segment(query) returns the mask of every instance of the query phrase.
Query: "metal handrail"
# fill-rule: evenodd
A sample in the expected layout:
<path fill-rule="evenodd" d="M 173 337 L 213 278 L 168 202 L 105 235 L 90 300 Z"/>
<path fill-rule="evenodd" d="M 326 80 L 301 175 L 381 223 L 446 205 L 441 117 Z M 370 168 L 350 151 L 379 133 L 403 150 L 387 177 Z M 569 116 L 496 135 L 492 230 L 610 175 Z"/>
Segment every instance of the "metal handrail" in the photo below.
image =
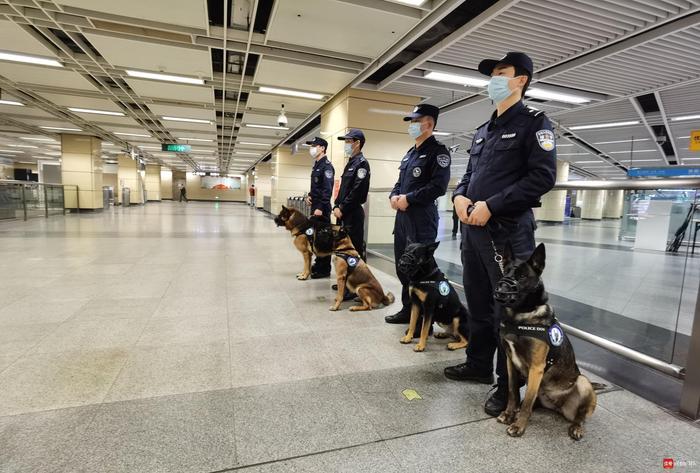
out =
<path fill-rule="evenodd" d="M 29 201 L 26 190 L 29 188 L 36 188 L 41 187 L 41 194 L 43 197 L 43 214 L 47 219 L 50 213 L 48 189 L 56 189 L 60 188 L 63 192 L 61 193 L 60 198 L 56 203 L 60 203 L 60 207 L 64 215 L 67 209 L 65 205 L 66 201 L 65 196 L 67 190 L 75 192 L 76 204 L 76 209 L 79 213 L 79 188 L 77 185 L 45 183 L 40 182 L 6 179 L 0 180 L 0 188 L 5 187 L 11 187 L 19 190 L 19 202 L 16 202 L 17 207 L 9 207 L 9 209 L 21 210 L 24 221 L 28 220 L 30 207 L 28 207 Z M 42 202 L 41 198 L 35 200 L 31 200 L 32 204 Z M 57 208 L 52 206 L 52 209 Z"/>

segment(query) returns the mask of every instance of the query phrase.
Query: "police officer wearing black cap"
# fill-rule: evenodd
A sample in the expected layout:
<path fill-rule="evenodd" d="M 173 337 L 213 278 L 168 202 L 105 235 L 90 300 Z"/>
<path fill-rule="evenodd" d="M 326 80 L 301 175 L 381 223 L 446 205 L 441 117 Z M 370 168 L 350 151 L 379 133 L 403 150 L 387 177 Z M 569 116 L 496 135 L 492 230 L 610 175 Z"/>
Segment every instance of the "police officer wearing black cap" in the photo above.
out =
<path fill-rule="evenodd" d="M 328 145 L 327 141 L 316 136 L 312 141 L 307 141 L 306 144 L 310 145 L 309 153 L 315 160 L 312 171 L 310 192 L 307 197 L 307 202 L 310 206 L 312 218 L 316 218 L 330 222 L 331 207 L 330 202 L 332 194 L 334 182 L 334 169 L 331 163 L 326 156 Z M 329 277 L 331 269 L 331 256 L 325 257 L 316 257 L 314 264 L 312 267 L 311 278 L 314 279 Z"/>
<path fill-rule="evenodd" d="M 409 149 L 399 167 L 399 178 L 390 195 L 391 207 L 397 211 L 394 230 L 394 249 L 397 275 L 402 283 L 402 308 L 395 314 L 385 317 L 386 323 L 408 323 L 410 319 L 410 300 L 408 292 L 409 278 L 399 270 L 398 263 L 409 239 L 414 242 L 431 243 L 436 240 L 439 220 L 436 199 L 445 194 L 450 177 L 451 156 L 449 150 L 433 136 L 439 113 L 438 107 L 427 104 L 420 104 L 403 120 L 411 122 L 408 128 L 408 133 L 415 141 L 415 146 Z"/>
<path fill-rule="evenodd" d="M 485 403 L 485 412 L 496 417 L 505 409 L 507 401 L 507 370 L 504 352 L 499 345 L 498 329 L 502 308 L 494 301 L 493 294 L 496 283 L 502 276 L 500 267 L 495 260 L 497 253 L 501 255 L 506 243 L 510 243 L 515 258 L 528 259 L 535 247 L 534 231 L 536 227 L 532 207 L 540 207 L 540 197 L 554 187 L 556 175 L 555 135 L 551 123 L 543 112 L 524 106 L 522 99 L 532 77 L 533 67 L 531 59 L 525 53 L 511 52 L 501 59 L 485 60 L 479 64 L 479 72 L 491 77 L 488 87 L 489 96 L 497 107 L 490 120 L 478 128 L 472 142 L 469 161 L 466 172 L 454 193 L 453 200 L 459 220 L 463 223 L 462 246 L 463 279 L 469 311 L 469 340 L 466 363 L 446 368 L 445 375 L 451 379 L 491 384 L 493 380 L 493 357 L 497 349 L 497 389 Z"/>
<path fill-rule="evenodd" d="M 333 213 L 338 221 L 348 229 L 348 233 L 352 242 L 362 259 L 366 260 L 364 236 L 364 228 L 365 216 L 362 205 L 366 202 L 369 188 L 370 174 L 370 166 L 362 152 L 365 142 L 364 133 L 358 129 L 350 129 L 346 135 L 338 137 L 338 140 L 344 141 L 344 155 L 350 159 L 344 169 L 341 178 L 339 191 L 334 203 Z"/>

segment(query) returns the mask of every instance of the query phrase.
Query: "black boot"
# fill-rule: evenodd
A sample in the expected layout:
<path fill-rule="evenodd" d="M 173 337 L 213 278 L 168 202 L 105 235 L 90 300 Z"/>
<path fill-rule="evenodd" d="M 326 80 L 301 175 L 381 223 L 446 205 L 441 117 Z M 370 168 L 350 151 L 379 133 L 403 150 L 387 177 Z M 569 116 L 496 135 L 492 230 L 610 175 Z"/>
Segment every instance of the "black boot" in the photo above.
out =
<path fill-rule="evenodd" d="M 385 322 L 392 324 L 405 324 L 409 323 L 410 319 L 410 308 L 402 307 L 403 308 L 396 313 L 385 317 Z"/>
<path fill-rule="evenodd" d="M 460 381 L 472 381 L 484 384 L 493 384 L 493 374 L 478 371 L 471 367 L 466 362 L 458 365 L 446 367 L 444 370 L 444 375 L 450 379 Z"/>
<path fill-rule="evenodd" d="M 493 385 L 496 389 L 487 400 L 484 407 L 484 411 L 489 415 L 493 417 L 497 417 L 506 409 L 508 398 L 508 388 L 504 385 Z"/>

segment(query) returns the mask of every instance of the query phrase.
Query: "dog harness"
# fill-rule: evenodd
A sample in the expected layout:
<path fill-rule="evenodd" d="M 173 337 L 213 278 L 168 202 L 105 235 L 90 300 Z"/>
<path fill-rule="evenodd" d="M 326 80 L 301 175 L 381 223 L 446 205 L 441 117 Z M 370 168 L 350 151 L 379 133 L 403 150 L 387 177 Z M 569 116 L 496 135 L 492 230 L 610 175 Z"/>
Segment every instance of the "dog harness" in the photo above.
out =
<path fill-rule="evenodd" d="M 348 274 L 352 272 L 359 264 L 360 260 L 359 256 L 356 256 L 341 252 L 335 252 L 334 254 L 339 257 L 345 260 L 347 264 L 348 268 Z"/>
<path fill-rule="evenodd" d="M 438 302 L 437 307 L 442 308 L 447 305 L 449 296 L 452 288 L 449 282 L 441 272 L 440 274 L 441 278 L 434 280 L 425 280 L 413 282 L 410 283 L 411 286 L 418 288 L 428 293 L 429 297 L 435 297 Z"/>
<path fill-rule="evenodd" d="M 510 334 L 522 337 L 536 338 L 545 342 L 549 345 L 549 350 L 545 367 L 545 371 L 555 364 L 560 356 L 560 348 L 565 341 L 566 335 L 555 317 L 554 322 L 548 326 L 528 324 L 514 324 L 501 322 L 500 327 L 500 332 L 502 336 Z"/>

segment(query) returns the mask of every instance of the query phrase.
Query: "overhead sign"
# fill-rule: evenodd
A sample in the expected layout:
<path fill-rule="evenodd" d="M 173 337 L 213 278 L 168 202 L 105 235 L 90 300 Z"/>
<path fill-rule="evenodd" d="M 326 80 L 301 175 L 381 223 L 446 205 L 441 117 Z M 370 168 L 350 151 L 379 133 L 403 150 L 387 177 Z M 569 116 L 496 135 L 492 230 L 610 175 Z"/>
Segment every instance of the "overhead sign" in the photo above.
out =
<path fill-rule="evenodd" d="M 187 145 L 174 143 L 162 143 L 162 151 L 181 153 L 191 152 L 191 145 Z"/>
<path fill-rule="evenodd" d="M 695 130 L 690 132 L 690 139 L 689 150 L 692 151 L 700 151 L 700 130 Z"/>
<path fill-rule="evenodd" d="M 673 166 L 669 167 L 655 167 L 633 168 L 629 169 L 627 173 L 628 177 L 671 177 L 694 176 L 700 176 L 700 167 Z"/>

